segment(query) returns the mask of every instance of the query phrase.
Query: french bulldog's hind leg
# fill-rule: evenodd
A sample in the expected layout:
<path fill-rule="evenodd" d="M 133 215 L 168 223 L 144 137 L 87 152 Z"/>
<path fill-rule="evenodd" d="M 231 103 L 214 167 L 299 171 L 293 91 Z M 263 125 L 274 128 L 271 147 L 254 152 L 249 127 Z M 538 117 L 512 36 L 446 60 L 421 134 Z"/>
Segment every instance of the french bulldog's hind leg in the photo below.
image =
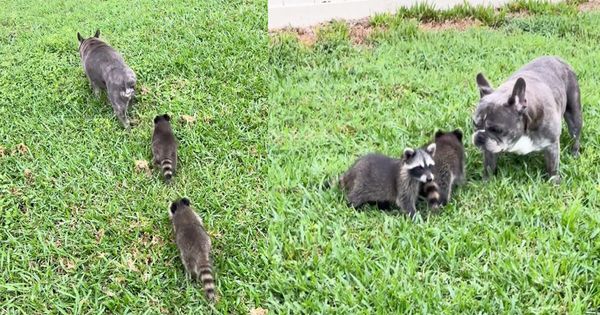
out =
<path fill-rule="evenodd" d="M 493 153 L 486 150 L 485 152 L 484 150 L 484 169 L 483 176 L 484 180 L 486 180 L 496 173 L 498 155 L 497 153 Z"/>
<path fill-rule="evenodd" d="M 90 81 L 91 86 L 94 94 L 96 98 L 100 98 L 101 94 L 101 87 L 93 82 L 94 81 Z"/>
<path fill-rule="evenodd" d="M 573 156 L 577 157 L 579 155 L 580 145 L 580 135 L 582 127 L 582 116 L 580 96 L 580 91 L 575 74 L 570 74 L 569 86 L 567 92 L 567 103 L 564 115 L 567 125 L 569 133 L 574 142 L 573 141 L 572 152 Z"/>
<path fill-rule="evenodd" d="M 560 147 L 558 141 L 548 147 L 544 151 L 544 157 L 546 166 L 546 170 L 550 178 L 550 182 L 557 185 L 560 183 L 559 167 L 560 155 Z"/>

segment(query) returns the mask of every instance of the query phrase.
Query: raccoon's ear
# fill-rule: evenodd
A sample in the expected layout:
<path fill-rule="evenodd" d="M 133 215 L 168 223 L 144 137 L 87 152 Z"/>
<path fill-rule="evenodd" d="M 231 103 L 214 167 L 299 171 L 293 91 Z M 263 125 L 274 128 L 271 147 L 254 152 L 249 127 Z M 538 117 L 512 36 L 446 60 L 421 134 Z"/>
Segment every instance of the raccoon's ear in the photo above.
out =
<path fill-rule="evenodd" d="M 426 151 L 433 157 L 435 154 L 436 148 L 436 144 L 434 143 L 432 143 L 427 146 Z"/>
<path fill-rule="evenodd" d="M 156 116 L 154 119 L 154 124 L 158 123 L 162 117 L 163 116 Z"/>
<path fill-rule="evenodd" d="M 434 136 L 435 140 L 436 139 L 442 136 L 443 134 L 444 136 L 444 132 L 441 130 L 437 130 Z"/>
<path fill-rule="evenodd" d="M 163 117 L 166 121 L 170 121 L 170 116 L 168 114 L 164 114 Z"/>
<path fill-rule="evenodd" d="M 482 73 L 478 73 L 476 77 L 476 81 L 480 92 L 480 98 L 482 98 L 487 95 L 492 93 L 493 89 L 488 81 L 484 76 Z"/>
<path fill-rule="evenodd" d="M 462 142 L 463 133 L 462 132 L 460 129 L 455 129 L 454 131 L 453 129 L 453 133 L 458 139 L 458 140 Z"/>
<path fill-rule="evenodd" d="M 187 206 L 190 206 L 190 200 L 187 198 L 183 198 L 182 197 L 181 202 Z"/>
<path fill-rule="evenodd" d="M 171 203 L 170 208 L 171 215 L 172 213 L 173 215 L 176 211 L 177 209 L 177 205 L 175 202 Z"/>
<path fill-rule="evenodd" d="M 84 39 L 78 31 L 77 36 L 78 40 L 81 44 L 84 40 Z"/>
<path fill-rule="evenodd" d="M 515 83 L 512 94 L 508 101 L 508 106 L 514 106 L 521 115 L 527 107 L 527 101 L 525 96 L 526 88 L 526 84 L 524 79 L 520 77 Z"/>
<path fill-rule="evenodd" d="M 100 30 L 98 29 L 97 29 L 94 35 L 95 38 L 99 38 L 100 34 Z"/>
<path fill-rule="evenodd" d="M 414 156 L 415 152 L 412 148 L 405 148 L 403 154 L 404 159 L 409 159 Z"/>

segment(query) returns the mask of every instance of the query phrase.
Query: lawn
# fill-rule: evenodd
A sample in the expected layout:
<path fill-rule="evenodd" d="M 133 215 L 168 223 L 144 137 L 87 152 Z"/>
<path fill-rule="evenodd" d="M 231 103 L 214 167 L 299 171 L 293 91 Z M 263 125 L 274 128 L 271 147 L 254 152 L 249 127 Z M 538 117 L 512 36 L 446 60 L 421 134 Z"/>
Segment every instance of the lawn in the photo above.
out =
<path fill-rule="evenodd" d="M 180 196 L 188 196 L 202 217 L 213 240 L 213 256 L 220 302 L 215 306 L 217 313 L 246 313 L 266 298 L 260 287 L 267 275 L 263 260 L 255 254 L 256 248 L 264 247 L 267 215 L 264 179 L 267 173 L 265 137 L 267 133 L 266 116 L 268 38 L 265 1 L 70 1 L 0 1 L 0 249 L 0 313 L 44 314 L 50 313 L 207 313 L 209 309 L 200 286 L 186 279 L 172 235 L 167 209 L 169 202 Z M 79 61 L 77 31 L 88 38 L 97 29 L 101 30 L 101 36 L 122 53 L 138 78 L 137 101 L 128 114 L 138 124 L 129 132 L 123 130 L 104 97 L 99 100 L 94 97 Z M 150 145 L 154 115 L 169 113 L 180 145 L 178 173 L 170 186 L 163 184 L 156 170 L 149 174 L 135 169 L 136 160 L 151 161 Z M 180 115 L 194 116 L 195 122 L 181 122 Z"/>
<path fill-rule="evenodd" d="M 420 29 L 417 21 L 396 16 L 377 16 L 370 21 L 376 29 L 361 46 L 352 44 L 347 24 L 338 22 L 319 28 L 315 45 L 306 45 L 289 32 L 273 36 L 271 60 L 277 80 L 271 81 L 269 97 L 269 173 L 267 182 L 272 193 L 273 210 L 268 232 L 268 247 L 263 255 L 269 257 L 268 306 L 277 313 L 400 314 L 405 312 L 429 314 L 455 314 L 472 313 L 579 314 L 600 312 L 600 89 L 600 32 L 600 13 L 553 10 L 541 7 L 532 15 L 507 16 L 492 27 L 482 26 L 460 31 L 452 29 L 433 31 Z M 504 155 L 500 160 L 498 175 L 486 183 L 481 180 L 482 156 L 469 141 L 473 131 L 470 118 L 479 98 L 474 76 L 481 71 L 496 86 L 522 65 L 541 55 L 558 55 L 568 61 L 578 73 L 582 94 L 584 122 L 581 158 L 573 159 L 564 122 L 561 159 L 562 184 L 556 187 L 546 181 L 541 153 L 527 156 Z M 323 190 L 319 183 L 346 170 L 357 157 L 372 150 L 399 157 L 405 147 L 426 144 L 437 129 L 463 129 L 467 154 L 467 183 L 460 187 L 441 215 L 413 221 L 394 212 L 382 212 L 370 206 L 360 211 L 348 207 L 339 189 Z"/>

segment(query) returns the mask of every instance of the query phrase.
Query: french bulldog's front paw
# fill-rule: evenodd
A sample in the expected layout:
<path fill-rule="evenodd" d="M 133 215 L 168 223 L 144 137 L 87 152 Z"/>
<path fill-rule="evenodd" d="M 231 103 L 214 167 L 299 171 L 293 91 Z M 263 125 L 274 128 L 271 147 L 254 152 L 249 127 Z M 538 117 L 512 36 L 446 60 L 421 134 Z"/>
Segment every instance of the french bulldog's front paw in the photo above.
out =
<path fill-rule="evenodd" d="M 555 185 L 559 185 L 561 181 L 560 175 L 554 175 L 550 177 L 549 181 L 550 183 Z"/>

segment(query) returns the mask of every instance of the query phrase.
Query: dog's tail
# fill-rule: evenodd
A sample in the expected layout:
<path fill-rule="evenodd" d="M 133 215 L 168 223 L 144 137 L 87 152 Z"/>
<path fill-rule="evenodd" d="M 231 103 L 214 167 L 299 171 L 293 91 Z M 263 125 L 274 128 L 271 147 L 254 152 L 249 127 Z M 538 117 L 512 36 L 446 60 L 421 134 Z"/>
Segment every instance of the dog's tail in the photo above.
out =
<path fill-rule="evenodd" d="M 426 197 L 428 204 L 431 208 L 436 209 L 440 207 L 441 201 L 440 203 L 440 198 L 439 187 L 435 181 L 430 181 L 432 182 L 428 182 L 423 185 L 423 191 Z"/>

